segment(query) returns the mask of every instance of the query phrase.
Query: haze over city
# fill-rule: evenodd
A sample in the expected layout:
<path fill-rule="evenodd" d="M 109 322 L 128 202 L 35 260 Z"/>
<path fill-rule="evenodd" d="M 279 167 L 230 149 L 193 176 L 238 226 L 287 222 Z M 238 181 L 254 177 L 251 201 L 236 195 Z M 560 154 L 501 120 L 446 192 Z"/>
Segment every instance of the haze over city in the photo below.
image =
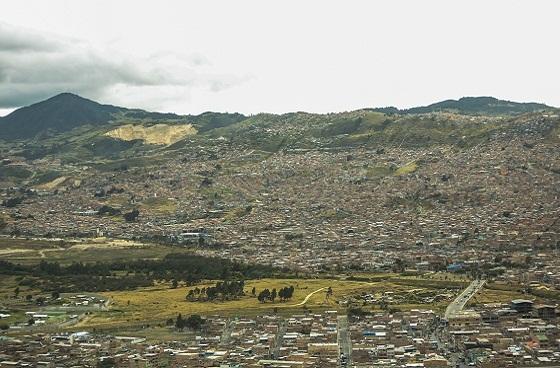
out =
<path fill-rule="evenodd" d="M 490 96 L 522 102 L 539 102 L 560 106 L 557 88 L 560 82 L 556 19 L 560 6 L 557 1 L 475 1 L 451 3 L 447 1 L 288 1 L 264 3 L 260 1 L 165 1 L 156 3 L 144 1 L 9 1 L 3 2 L 0 18 L 0 116 L 14 109 L 62 92 L 71 92 L 102 102 L 151 110 L 192 114 L 210 111 L 251 113 L 266 112 L 279 113 L 295 111 L 338 112 L 367 107 L 393 106 L 406 108 L 464 96 Z"/>

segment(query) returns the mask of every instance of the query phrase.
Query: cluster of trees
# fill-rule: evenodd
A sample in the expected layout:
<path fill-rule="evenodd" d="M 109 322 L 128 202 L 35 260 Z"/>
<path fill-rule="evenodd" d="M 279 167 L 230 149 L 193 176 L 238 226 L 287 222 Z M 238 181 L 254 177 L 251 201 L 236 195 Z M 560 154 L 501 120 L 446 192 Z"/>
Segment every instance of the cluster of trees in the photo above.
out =
<path fill-rule="evenodd" d="M 98 209 L 98 215 L 103 216 L 107 215 L 110 216 L 115 216 L 120 214 L 121 213 L 120 209 L 115 208 L 107 205 L 104 205 Z"/>
<path fill-rule="evenodd" d="M 98 213 L 99 216 L 106 216 L 104 215 L 112 216 L 116 216 L 121 214 L 121 210 L 107 205 L 103 205 L 103 206 L 99 208 Z M 131 211 L 123 214 L 122 215 L 123 217 L 126 222 L 135 222 L 137 219 L 140 213 L 138 209 L 135 209 Z"/>
<path fill-rule="evenodd" d="M 139 213 L 138 209 L 135 209 L 130 212 L 125 213 L 123 216 L 126 222 L 132 222 L 136 221 L 139 215 Z"/>
<path fill-rule="evenodd" d="M 37 286 L 42 290 L 59 290 L 63 292 L 77 292 L 84 291 L 97 292 L 108 291 L 131 290 L 141 287 L 153 286 L 153 279 L 147 276 L 143 275 L 113 276 L 98 276 L 76 275 L 74 276 L 64 276 L 53 278 L 43 278 L 37 282 Z"/>
<path fill-rule="evenodd" d="M 238 281 L 231 281 L 217 282 L 215 286 L 211 287 L 201 288 L 196 287 L 196 288 L 190 290 L 185 298 L 189 301 L 210 301 L 218 299 L 224 300 L 228 300 L 239 297 L 244 295 L 244 280 Z"/>
<path fill-rule="evenodd" d="M 6 207 L 11 208 L 15 207 L 23 202 L 24 198 L 25 197 L 15 197 L 7 199 L 6 199 L 2 201 L 2 205 Z"/>
<path fill-rule="evenodd" d="M 24 276 L 32 276 L 38 280 L 34 286 L 48 291 L 57 290 L 61 292 L 129 290 L 133 288 L 152 285 L 154 281 L 175 280 L 174 285 L 183 280 L 189 286 L 204 279 L 225 280 L 271 277 L 276 270 L 269 266 L 242 264 L 219 258 L 207 257 L 185 253 L 170 254 L 159 260 L 144 260 L 109 262 L 83 263 L 79 262 L 66 265 L 55 262 L 42 261 L 37 265 L 22 265 L 0 260 L 0 274 Z M 238 281 L 228 281 L 207 289 L 204 294 L 212 298 L 223 297 L 231 297 L 243 292 L 244 283 Z"/>
<path fill-rule="evenodd" d="M 187 328 L 193 330 L 199 330 L 205 322 L 205 320 L 199 315 L 194 314 L 190 316 L 187 318 L 183 318 L 181 314 L 179 314 L 176 319 L 175 323 L 175 327 L 181 330 L 185 328 Z"/>
<path fill-rule="evenodd" d="M 263 290 L 258 294 L 257 298 L 261 303 L 265 303 L 266 301 L 270 301 L 275 302 L 278 297 L 281 302 L 291 299 L 294 291 L 294 286 L 289 286 L 291 287 L 286 287 L 282 288 L 278 291 L 274 287 L 271 292 L 268 288 Z M 253 294 L 255 294 L 255 290 L 253 287 Z"/>

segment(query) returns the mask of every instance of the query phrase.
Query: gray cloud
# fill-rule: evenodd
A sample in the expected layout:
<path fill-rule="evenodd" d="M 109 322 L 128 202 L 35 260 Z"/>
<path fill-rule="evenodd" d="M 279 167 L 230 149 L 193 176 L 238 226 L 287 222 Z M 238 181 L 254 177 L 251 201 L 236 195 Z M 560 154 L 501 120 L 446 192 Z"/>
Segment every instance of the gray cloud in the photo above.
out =
<path fill-rule="evenodd" d="M 48 39 L 38 34 L 34 34 L 31 32 L 23 30 L 19 30 L 6 24 L 0 23 L 0 53 L 3 54 L 14 52 L 28 51 L 33 52 L 39 51 L 42 52 L 47 52 L 57 50 L 60 46 L 58 42 Z M 1 58 L 4 55 L 0 55 Z"/>
<path fill-rule="evenodd" d="M 73 92 L 92 99 L 110 97 L 110 92 L 115 86 L 126 87 L 168 87 L 175 93 L 191 88 L 206 88 L 214 92 L 229 88 L 242 82 L 246 79 L 233 77 L 198 72 L 197 68 L 212 65 L 205 57 L 197 54 L 183 57 L 167 57 L 159 55 L 148 56 L 145 60 L 129 60 L 113 52 L 96 50 L 78 40 L 64 39 L 55 39 L 0 23 L 0 108 L 12 108 L 30 104 L 62 92 Z M 170 96 L 171 100 L 177 96 Z"/>

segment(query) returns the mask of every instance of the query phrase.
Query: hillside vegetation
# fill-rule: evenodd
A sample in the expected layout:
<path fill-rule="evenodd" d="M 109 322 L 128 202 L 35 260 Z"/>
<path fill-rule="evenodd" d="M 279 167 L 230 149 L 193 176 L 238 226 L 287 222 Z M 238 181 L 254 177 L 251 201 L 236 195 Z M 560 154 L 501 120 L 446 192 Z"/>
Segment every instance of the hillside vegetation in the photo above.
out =
<path fill-rule="evenodd" d="M 135 110 L 100 104 L 69 93 L 64 93 L 30 106 L 17 110 L 0 120 L 0 149 L 30 159 L 57 157 L 66 162 L 77 163 L 102 159 L 118 160 L 182 152 L 194 146 L 212 147 L 225 144 L 229 146 L 251 148 L 266 155 L 286 150 L 335 149 L 346 147 L 427 147 L 440 144 L 471 147 L 511 131 L 521 121 L 528 121 L 546 113 L 554 117 L 557 110 L 541 104 L 504 101 L 489 97 L 471 97 L 441 102 L 424 107 L 402 110 L 391 108 L 367 109 L 340 113 L 316 114 L 301 112 L 278 115 L 265 113 L 249 116 L 236 113 L 222 113 L 208 112 L 198 115 L 182 115 Z M 20 180 L 31 176 L 22 168 L 11 167 L 0 170 L 2 176 Z M 554 133 L 544 132 L 554 138 Z"/>

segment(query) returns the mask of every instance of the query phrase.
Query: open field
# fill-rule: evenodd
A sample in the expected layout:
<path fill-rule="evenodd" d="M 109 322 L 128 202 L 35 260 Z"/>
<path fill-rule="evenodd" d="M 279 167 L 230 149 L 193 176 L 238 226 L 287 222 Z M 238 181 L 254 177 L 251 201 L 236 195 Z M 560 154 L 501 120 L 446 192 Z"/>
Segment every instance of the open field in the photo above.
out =
<path fill-rule="evenodd" d="M 528 296 L 516 291 L 500 290 L 495 290 L 483 288 L 470 300 L 467 306 L 475 306 L 480 304 L 499 303 L 508 303 L 515 299 L 526 299 Z"/>
<path fill-rule="evenodd" d="M 205 302 L 187 301 L 185 297 L 190 289 L 213 286 L 216 281 L 207 281 L 188 287 L 181 281 L 176 289 L 170 288 L 170 282 L 157 282 L 153 286 L 121 291 L 101 292 L 100 296 L 111 301 L 111 306 L 106 310 L 95 310 L 88 314 L 82 314 L 77 323 L 66 323 L 64 318 L 60 319 L 59 328 L 139 331 L 148 325 L 163 337 L 170 331 L 163 327 L 167 319 L 174 319 L 180 313 L 184 315 L 198 314 L 203 315 L 250 316 L 273 313 L 284 315 L 300 314 L 307 310 L 318 312 L 326 310 L 336 310 L 344 314 L 349 307 L 360 308 L 365 311 L 429 309 L 442 313 L 450 302 L 471 280 L 464 275 L 442 272 L 425 274 L 395 273 L 355 273 L 338 278 L 333 275 L 315 279 L 270 278 L 246 280 L 243 297 L 233 300 Z M 13 262 L 32 265 L 44 260 L 66 264 L 74 262 L 103 262 L 126 261 L 141 259 L 161 259 L 171 253 L 189 253 L 191 249 L 121 240 L 112 240 L 103 238 L 78 240 L 74 239 L 61 240 L 0 238 L 0 254 L 3 259 Z M 21 284 L 22 276 L 0 275 L 0 302 L 12 315 L 10 322 L 24 319 L 23 313 L 28 310 L 36 310 L 37 306 L 24 300 L 26 295 L 32 295 L 34 301 L 38 296 L 49 297 L 49 293 L 33 288 L 34 282 Z M 508 303 L 513 299 L 525 297 L 518 286 L 490 284 L 471 300 L 471 305 L 491 303 Z M 261 303 L 250 293 L 254 286 L 257 294 L 265 288 L 277 290 L 294 285 L 294 294 L 291 300 Z M 14 298 L 14 289 L 19 286 L 20 297 Z M 325 297 L 328 287 L 333 289 L 332 297 Z M 28 282 L 35 280 L 36 276 L 26 276 Z M 51 318 L 52 326 L 58 323 L 56 318 Z M 536 300 L 545 301 L 544 297 Z"/>
<path fill-rule="evenodd" d="M 195 287 L 180 287 L 172 290 L 168 286 L 147 288 L 133 291 L 110 292 L 102 294 L 112 299 L 113 311 L 93 316 L 84 321 L 81 326 L 109 327 L 124 324 L 138 323 L 161 322 L 168 318 L 175 318 L 180 312 L 184 315 L 197 314 L 251 315 L 261 313 L 271 313 L 275 307 L 280 312 L 303 310 L 302 303 L 308 295 L 319 289 L 333 287 L 333 296 L 329 301 L 325 301 L 326 289 L 310 296 L 304 306 L 310 308 L 322 308 L 337 309 L 337 300 L 347 295 L 371 289 L 372 285 L 367 283 L 324 279 L 263 279 L 247 281 L 245 287 L 246 296 L 238 300 L 209 302 L 189 302 L 185 300 L 186 292 Z M 286 302 L 260 303 L 256 297 L 250 296 L 253 287 L 259 292 L 265 288 L 274 288 L 278 289 L 294 285 L 295 291 L 292 299 Z M 196 285 L 202 287 L 213 285 L 214 283 Z"/>
<path fill-rule="evenodd" d="M 0 255 L 2 259 L 13 263 L 30 264 L 38 263 L 42 260 L 64 264 L 75 262 L 107 262 L 142 259 L 159 259 L 170 253 L 188 253 L 188 248 L 142 243 L 123 240 L 111 240 L 103 238 L 76 240 L 45 240 L 0 238 Z"/>
<path fill-rule="evenodd" d="M 419 303 L 419 296 L 435 296 L 448 291 L 444 289 L 403 285 L 386 281 L 370 282 L 327 279 L 264 279 L 246 281 L 245 288 L 246 295 L 238 300 L 207 302 L 189 302 L 185 300 L 186 293 L 194 287 L 180 287 L 172 290 L 168 285 L 158 286 L 130 291 L 108 292 L 102 295 L 112 299 L 112 308 L 110 312 L 93 315 L 81 322 L 80 327 L 112 328 L 124 325 L 134 325 L 161 323 L 167 319 L 176 317 L 179 313 L 186 315 L 192 314 L 213 315 L 253 315 L 261 313 L 272 313 L 287 314 L 300 313 L 307 309 L 314 311 L 327 309 L 345 311 L 347 306 L 339 304 L 364 294 L 382 295 L 389 293 L 396 296 L 395 300 L 403 300 L 398 304 L 390 305 L 400 309 L 423 308 L 441 309 L 446 307 L 446 302 L 439 301 L 429 304 Z M 296 288 L 293 297 L 290 301 L 260 303 L 250 292 L 254 286 L 257 293 L 266 288 L 270 289 L 274 288 L 278 289 L 292 285 Z M 380 310 L 380 305 L 365 305 L 363 310 Z M 334 294 L 327 300 L 326 292 L 330 286 Z M 213 285 L 213 283 L 196 285 L 198 288 Z"/>
<path fill-rule="evenodd" d="M 214 286 L 215 282 L 207 281 L 188 287 L 181 282 L 177 288 L 171 288 L 169 282 L 162 282 L 150 287 L 140 288 L 133 290 L 96 293 L 101 299 L 110 299 L 110 307 L 106 310 L 94 310 L 86 314 L 76 311 L 81 317 L 71 323 L 67 322 L 68 317 L 61 318 L 57 328 L 114 331 L 129 334 L 142 334 L 152 339 L 173 339 L 177 337 L 173 331 L 165 327 L 165 322 L 169 319 L 175 319 L 180 312 L 184 317 L 195 313 L 205 316 L 215 315 L 230 316 L 251 316 L 274 313 L 287 316 L 302 313 L 306 311 L 319 312 L 326 310 L 336 310 L 340 313 L 345 313 L 348 307 L 359 308 L 366 312 L 377 312 L 384 310 L 430 309 L 442 313 L 450 302 L 462 288 L 458 286 L 466 280 L 456 279 L 457 287 L 446 285 L 444 280 L 405 276 L 394 274 L 356 274 L 357 281 L 330 279 L 271 279 L 247 280 L 244 289 L 246 295 L 238 299 L 232 300 L 205 302 L 187 301 L 185 297 L 190 289 Z M 34 299 L 41 295 L 48 298 L 49 294 L 24 286 L 20 288 L 20 298 L 14 298 L 14 290 L 18 283 L 18 277 L 2 275 L 0 292 L 1 304 L 12 316 L 9 322 L 20 321 L 26 317 L 22 314 L 28 310 L 37 310 L 37 306 L 24 300 L 23 295 L 32 294 Z M 495 288 L 484 288 L 468 305 L 492 303 L 508 303 L 513 299 L 524 297 L 518 290 L 499 290 Z M 266 288 L 271 289 L 294 286 L 294 294 L 292 300 L 261 303 L 251 293 L 252 288 L 256 288 L 256 294 Z M 57 323 L 57 318 L 51 318 L 48 325 L 40 328 L 53 328 Z M 364 295 L 371 295 L 379 301 L 365 303 Z M 327 300 L 326 291 L 330 286 L 334 292 Z M 49 312 L 57 312 L 56 306 L 48 306 Z"/>

